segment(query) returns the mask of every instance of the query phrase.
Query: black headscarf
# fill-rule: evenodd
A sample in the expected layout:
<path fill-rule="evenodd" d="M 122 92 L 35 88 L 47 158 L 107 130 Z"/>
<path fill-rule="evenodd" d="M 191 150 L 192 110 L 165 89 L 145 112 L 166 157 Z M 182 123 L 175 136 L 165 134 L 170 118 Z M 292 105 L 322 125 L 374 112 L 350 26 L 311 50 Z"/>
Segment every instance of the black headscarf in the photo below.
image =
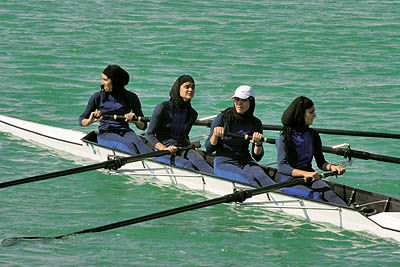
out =
<path fill-rule="evenodd" d="M 293 100 L 291 104 L 287 108 L 284 112 L 281 119 L 283 126 L 281 133 L 284 138 L 285 148 L 288 159 L 288 161 L 291 166 L 295 166 L 297 163 L 297 154 L 295 145 L 292 140 L 292 130 L 303 132 L 309 129 L 309 126 L 305 124 L 304 115 L 305 117 L 305 111 L 315 105 L 312 100 L 304 96 L 300 96 Z"/>
<path fill-rule="evenodd" d="M 222 111 L 223 119 L 224 117 L 226 131 L 230 131 L 230 126 L 235 122 L 239 122 L 243 120 L 253 120 L 254 116 L 255 104 L 255 98 L 253 97 L 249 97 L 250 105 L 248 110 L 243 114 L 241 114 L 237 113 L 235 107 L 230 107 Z"/>
<path fill-rule="evenodd" d="M 186 82 L 191 82 L 194 84 L 195 84 L 194 80 L 191 76 L 187 75 L 183 75 L 179 77 L 178 77 L 174 83 L 171 89 L 169 94 L 173 103 L 173 106 L 177 106 L 181 108 L 188 107 L 190 107 L 191 106 L 190 101 L 185 102 L 181 96 L 180 95 L 180 86 Z"/>
<path fill-rule="evenodd" d="M 127 72 L 119 66 L 117 65 L 108 65 L 103 71 L 103 72 L 112 82 L 112 94 L 116 93 L 117 94 L 121 92 L 129 82 L 129 77 L 130 79 L 128 72 Z"/>

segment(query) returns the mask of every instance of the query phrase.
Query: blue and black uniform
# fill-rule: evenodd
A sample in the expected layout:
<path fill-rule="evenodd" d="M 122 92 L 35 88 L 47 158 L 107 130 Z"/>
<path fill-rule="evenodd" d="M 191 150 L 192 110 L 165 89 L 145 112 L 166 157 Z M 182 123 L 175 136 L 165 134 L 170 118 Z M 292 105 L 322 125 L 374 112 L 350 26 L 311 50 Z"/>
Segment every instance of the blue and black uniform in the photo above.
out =
<path fill-rule="evenodd" d="M 170 94 L 172 98 L 159 104 L 154 109 L 146 135 L 147 140 L 154 146 L 159 142 L 166 146 L 186 146 L 191 144 L 189 137 L 190 131 L 198 116 L 198 113 L 191 107 L 190 103 L 183 103 L 182 99 L 179 95 L 179 86 L 188 80 L 192 81 L 190 76 L 184 75 L 179 77 L 172 88 Z M 156 158 L 156 160 L 177 166 L 213 174 L 213 169 L 205 160 L 199 152 L 193 149 L 191 149 L 175 155 L 167 155 Z M 178 102 L 181 104 L 176 104 Z"/>
<path fill-rule="evenodd" d="M 312 161 L 314 157 L 319 168 L 322 169 L 322 166 L 327 163 L 322 152 L 322 146 L 319 134 L 314 129 L 310 129 L 304 132 L 298 132 L 292 129 L 292 140 L 296 147 L 298 161 L 295 166 L 292 167 L 288 162 L 285 147 L 284 139 L 281 134 L 276 142 L 277 152 L 278 171 L 280 175 L 280 183 L 295 178 L 291 176 L 293 169 L 297 169 L 310 172 L 316 171 L 312 167 Z M 342 205 L 346 205 L 344 201 L 336 195 L 336 193 L 331 189 L 327 183 L 322 180 L 318 180 L 309 184 L 308 186 L 300 185 L 280 190 L 283 191 L 282 192 L 311 199 L 322 200 Z"/>
<path fill-rule="evenodd" d="M 277 152 L 277 165 L 280 176 L 280 182 L 293 179 L 292 173 L 293 169 L 303 170 L 309 172 L 316 172 L 312 167 L 312 161 L 314 157 L 320 170 L 327 163 L 322 152 L 322 144 L 320 136 L 317 132 L 306 125 L 304 117 L 306 110 L 314 106 L 313 102 L 307 98 L 302 96 L 295 99 L 284 112 L 281 119 L 284 126 L 280 135 L 276 142 Z M 304 185 L 300 185 L 284 189 L 281 192 L 316 200 L 321 200 L 345 206 L 346 204 L 330 187 L 327 183 L 322 180 L 317 180 Z"/>
<path fill-rule="evenodd" d="M 86 108 L 79 118 L 79 123 L 82 127 L 82 120 L 89 118 L 90 114 L 96 110 L 100 110 L 101 114 L 118 115 L 124 115 L 131 112 L 135 113 L 136 116 L 143 116 L 140 100 L 136 94 L 125 89 L 124 86 L 129 80 L 129 76 L 123 69 L 116 65 L 109 65 L 103 72 L 112 80 L 113 90 L 111 93 L 107 92 L 103 89 L 100 91 L 93 94 L 89 100 Z M 99 124 L 97 140 L 99 144 L 115 149 L 118 149 L 129 153 L 136 154 L 146 153 L 152 151 L 132 129 L 131 130 L 127 121 L 119 121 L 111 119 L 102 119 Z M 148 124 L 144 122 L 144 127 L 140 130 L 145 130 Z"/>
<path fill-rule="evenodd" d="M 212 122 L 209 136 L 205 143 L 208 154 L 215 151 L 214 166 L 214 173 L 218 176 L 227 178 L 244 183 L 250 184 L 254 186 L 266 186 L 275 183 L 264 171 L 257 163 L 257 162 L 261 160 L 264 154 L 264 150 L 258 156 L 254 152 L 254 144 L 252 144 L 252 154 L 249 153 L 249 140 L 245 140 L 244 138 L 237 138 L 224 135 L 223 141 L 221 138 L 215 146 L 210 143 L 210 139 L 213 134 L 215 127 L 224 127 L 224 131 L 242 135 L 251 135 L 255 132 L 263 133 L 262 122 L 257 118 L 253 116 L 251 118 L 239 120 L 232 120 L 228 128 L 227 122 L 224 118 L 223 113 L 220 113 Z"/>

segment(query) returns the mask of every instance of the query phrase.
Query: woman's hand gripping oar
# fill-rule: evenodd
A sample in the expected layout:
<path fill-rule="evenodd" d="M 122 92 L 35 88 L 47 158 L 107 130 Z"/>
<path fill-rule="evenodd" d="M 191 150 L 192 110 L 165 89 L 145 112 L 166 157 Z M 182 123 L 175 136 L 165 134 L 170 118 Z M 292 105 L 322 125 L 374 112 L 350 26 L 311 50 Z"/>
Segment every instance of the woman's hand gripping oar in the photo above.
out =
<path fill-rule="evenodd" d="M 136 155 L 127 157 L 117 157 L 114 159 L 98 163 L 80 167 L 54 172 L 16 180 L 0 183 L 0 189 L 21 184 L 44 180 L 63 176 L 73 174 L 104 168 L 107 169 L 115 169 L 115 170 L 128 163 L 134 162 L 150 158 L 166 155 L 170 153 L 167 149 L 162 151 L 155 151 L 143 154 Z M 183 151 L 188 150 L 194 148 L 194 145 L 182 147 L 177 150 Z"/>
<path fill-rule="evenodd" d="M 117 222 L 105 225 L 70 233 L 51 237 L 39 237 L 41 236 L 7 238 L 0 241 L 0 245 L 6 246 L 13 245 L 19 241 L 25 240 L 46 239 L 59 239 L 73 235 L 89 233 L 100 232 L 122 227 L 147 221 L 169 216 L 189 211 L 223 203 L 242 202 L 251 197 L 257 195 L 293 186 L 306 184 L 308 182 L 313 178 L 298 178 L 295 179 L 276 184 L 270 185 L 265 187 L 241 191 L 237 191 L 233 193 L 216 198 L 179 207 L 154 213 L 147 215 L 135 218 Z M 320 173 L 320 178 L 325 178 L 337 174 L 337 172 Z"/>
<path fill-rule="evenodd" d="M 101 115 L 103 119 L 110 119 L 119 121 L 123 121 L 127 120 L 125 116 L 126 115 L 117 115 L 103 114 Z M 150 117 L 135 116 L 133 117 L 132 117 L 131 121 L 145 122 L 149 122 L 150 121 Z"/>

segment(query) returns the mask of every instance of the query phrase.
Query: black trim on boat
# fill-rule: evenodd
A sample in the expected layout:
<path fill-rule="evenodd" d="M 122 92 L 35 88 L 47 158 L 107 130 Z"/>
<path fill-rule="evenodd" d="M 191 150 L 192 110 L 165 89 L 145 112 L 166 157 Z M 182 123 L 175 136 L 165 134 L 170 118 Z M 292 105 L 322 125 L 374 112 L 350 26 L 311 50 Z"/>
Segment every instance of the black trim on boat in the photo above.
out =
<path fill-rule="evenodd" d="M 83 144 L 73 142 L 57 138 L 56 138 L 46 135 L 30 130 L 20 127 L 4 121 L 0 120 L 0 123 L 4 123 L 5 124 L 13 127 L 19 129 L 23 130 L 27 132 L 33 133 L 37 135 L 38 135 L 51 139 L 75 145 L 82 146 Z"/>
<path fill-rule="evenodd" d="M 330 181 L 326 181 L 337 194 L 343 199 L 344 199 L 349 206 L 359 211 L 363 214 L 367 216 L 375 214 L 382 212 L 400 212 L 400 199 L 385 195 L 341 184 Z"/>

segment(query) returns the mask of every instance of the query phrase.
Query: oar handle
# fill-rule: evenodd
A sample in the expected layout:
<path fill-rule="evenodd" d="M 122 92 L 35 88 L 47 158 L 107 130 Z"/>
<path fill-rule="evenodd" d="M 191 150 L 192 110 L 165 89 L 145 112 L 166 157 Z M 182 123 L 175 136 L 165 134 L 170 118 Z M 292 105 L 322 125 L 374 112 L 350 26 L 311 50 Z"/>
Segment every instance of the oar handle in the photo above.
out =
<path fill-rule="evenodd" d="M 318 175 L 320 179 L 326 178 L 331 176 L 335 176 L 338 175 L 338 171 L 331 171 L 329 172 L 321 173 Z"/>
<path fill-rule="evenodd" d="M 126 119 L 124 115 L 119 115 L 105 114 L 100 115 L 105 119 L 115 120 L 120 121 L 124 121 Z M 150 118 L 149 117 L 139 116 L 135 116 L 133 119 L 133 121 L 144 122 L 149 122 L 150 120 Z"/>
<path fill-rule="evenodd" d="M 236 138 L 241 138 L 246 140 L 250 140 L 254 137 L 251 135 L 242 135 L 229 132 L 225 132 L 224 135 Z M 275 139 L 267 138 L 268 137 L 264 137 L 259 141 L 266 143 L 275 144 Z"/>

